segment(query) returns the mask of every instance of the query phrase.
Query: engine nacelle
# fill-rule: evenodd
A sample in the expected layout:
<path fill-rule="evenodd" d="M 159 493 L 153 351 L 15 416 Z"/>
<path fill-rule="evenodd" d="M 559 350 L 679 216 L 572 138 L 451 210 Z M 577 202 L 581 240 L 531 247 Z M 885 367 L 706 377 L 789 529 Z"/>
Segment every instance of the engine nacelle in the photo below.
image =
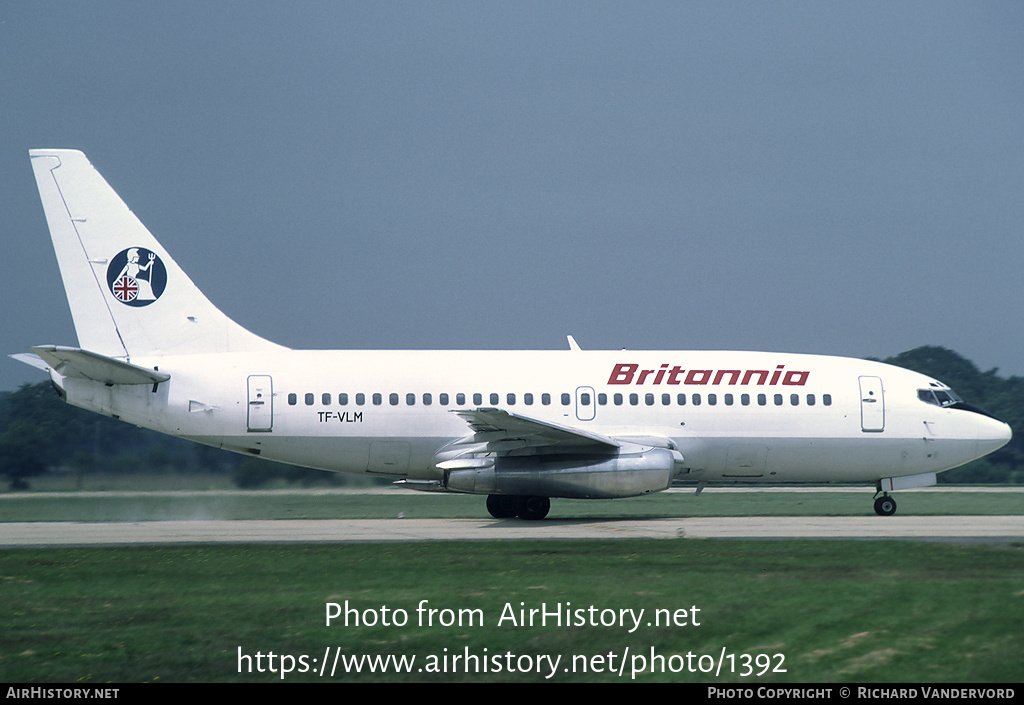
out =
<path fill-rule="evenodd" d="M 451 491 L 478 494 L 529 495 L 566 498 L 603 499 L 636 496 L 667 489 L 675 472 L 676 461 L 682 459 L 678 452 L 663 448 L 654 448 L 638 453 L 619 454 L 615 456 L 586 458 L 551 455 L 495 458 L 493 467 L 453 470 L 448 474 L 445 485 Z"/>

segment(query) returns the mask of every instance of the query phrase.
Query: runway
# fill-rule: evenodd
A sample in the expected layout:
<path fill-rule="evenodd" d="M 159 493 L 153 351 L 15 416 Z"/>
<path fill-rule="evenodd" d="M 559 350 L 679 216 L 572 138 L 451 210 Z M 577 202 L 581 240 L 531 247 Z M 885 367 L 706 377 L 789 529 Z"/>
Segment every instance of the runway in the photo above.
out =
<path fill-rule="evenodd" d="M 0 523 L 0 547 L 166 545 L 244 543 L 322 543 L 478 540 L 671 539 L 716 538 L 803 539 L 908 539 L 1003 543 L 1024 540 L 1024 515 L 999 516 L 791 517 L 711 517 L 664 519 L 580 519 L 531 522 L 516 520 L 470 519 L 279 520 L 213 520 L 122 522 L 34 522 Z"/>

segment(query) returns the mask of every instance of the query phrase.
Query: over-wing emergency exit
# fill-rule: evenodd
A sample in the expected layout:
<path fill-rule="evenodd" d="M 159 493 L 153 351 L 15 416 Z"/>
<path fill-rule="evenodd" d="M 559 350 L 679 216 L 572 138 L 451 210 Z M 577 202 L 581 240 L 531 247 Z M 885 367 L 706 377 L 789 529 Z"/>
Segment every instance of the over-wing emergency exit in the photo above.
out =
<path fill-rule="evenodd" d="M 225 316 L 201 292 L 82 154 L 73 150 L 31 150 L 30 156 L 78 337 L 78 346 L 43 345 L 16 357 L 49 372 L 53 384 L 68 403 L 146 428 L 245 454 L 323 470 L 382 475 L 413 489 L 482 494 L 493 517 L 544 518 L 553 498 L 617 498 L 657 492 L 678 484 L 751 483 L 872 483 L 876 489 L 875 511 L 884 516 L 896 512 L 893 490 L 935 484 L 937 474 L 1002 448 L 1012 435 L 1007 424 L 960 400 L 945 384 L 917 373 L 872 361 L 827 356 L 763 352 L 693 351 L 588 351 L 574 343 L 562 351 L 314 351 L 289 349 L 253 334 Z"/>

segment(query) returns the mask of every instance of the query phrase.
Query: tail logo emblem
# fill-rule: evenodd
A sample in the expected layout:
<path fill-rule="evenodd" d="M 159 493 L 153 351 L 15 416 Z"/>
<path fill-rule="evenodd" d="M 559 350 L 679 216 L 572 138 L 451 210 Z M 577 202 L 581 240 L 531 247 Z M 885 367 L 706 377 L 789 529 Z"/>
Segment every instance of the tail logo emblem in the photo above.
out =
<path fill-rule="evenodd" d="M 128 306 L 139 307 L 147 306 L 160 298 L 166 288 L 167 280 L 166 268 L 158 256 L 150 250 L 141 247 L 125 249 L 111 259 L 107 271 L 108 286 L 115 299 Z"/>

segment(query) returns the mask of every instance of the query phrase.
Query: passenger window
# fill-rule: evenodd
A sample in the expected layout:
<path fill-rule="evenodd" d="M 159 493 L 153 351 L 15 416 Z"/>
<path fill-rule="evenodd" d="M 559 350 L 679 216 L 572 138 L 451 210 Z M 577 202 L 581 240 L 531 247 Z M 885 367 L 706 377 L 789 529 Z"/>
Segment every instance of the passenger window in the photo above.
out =
<path fill-rule="evenodd" d="M 830 406 L 832 403 L 832 398 L 830 394 L 824 394 L 823 397 L 823 404 L 826 406 Z"/>
<path fill-rule="evenodd" d="M 708 395 L 708 404 L 712 406 L 716 405 L 717 403 L 717 395 L 712 393 Z"/>
<path fill-rule="evenodd" d="M 649 406 L 653 406 L 655 402 L 654 393 L 646 393 L 645 396 L 645 404 Z"/>
<path fill-rule="evenodd" d="M 359 406 L 363 406 L 365 403 L 365 394 L 361 393 L 357 393 L 356 396 L 356 404 Z"/>
<path fill-rule="evenodd" d="M 591 402 L 591 398 L 589 393 L 581 393 L 580 398 L 580 404 L 583 406 L 590 406 Z"/>
<path fill-rule="evenodd" d="M 382 404 L 382 395 L 379 393 L 374 393 L 372 396 L 372 404 L 378 406 Z"/>
<path fill-rule="evenodd" d="M 389 393 L 389 401 L 390 405 L 394 406 L 398 405 L 399 401 L 399 395 L 396 393 Z"/>
<path fill-rule="evenodd" d="M 614 405 L 619 406 L 623 405 L 623 396 L 620 392 L 613 395 L 613 401 Z"/>
<path fill-rule="evenodd" d="M 807 397 L 807 405 L 810 406 L 814 406 L 816 402 L 815 395 L 813 394 L 808 394 Z"/>
<path fill-rule="evenodd" d="M 779 406 L 783 405 L 783 396 L 780 394 L 775 394 L 774 397 L 774 405 Z"/>
<path fill-rule="evenodd" d="M 598 404 L 602 406 L 607 406 L 608 398 L 606 393 L 598 393 Z"/>
<path fill-rule="evenodd" d="M 748 394 L 742 394 L 741 397 L 741 404 L 744 406 L 749 406 L 750 402 L 750 395 Z"/>
<path fill-rule="evenodd" d="M 534 395 L 531 393 L 524 393 L 524 403 L 527 405 L 533 405 L 534 399 Z"/>
<path fill-rule="evenodd" d="M 439 404 L 446 407 L 449 403 L 449 393 L 439 393 Z"/>
<path fill-rule="evenodd" d="M 305 404 L 308 406 L 312 406 L 314 403 L 314 393 L 306 393 L 304 397 Z"/>
<path fill-rule="evenodd" d="M 765 394 L 758 394 L 757 401 L 758 401 L 758 405 L 763 406 L 767 405 L 767 398 Z"/>
<path fill-rule="evenodd" d="M 297 403 L 297 394 L 293 393 L 289 393 L 287 399 L 289 405 L 296 405 Z"/>
<path fill-rule="evenodd" d="M 331 402 L 331 393 L 322 393 L 322 405 L 326 406 L 330 406 Z"/>
<path fill-rule="evenodd" d="M 513 393 L 508 393 L 507 396 L 507 404 L 510 405 L 515 405 L 516 401 L 516 395 Z"/>
<path fill-rule="evenodd" d="M 338 397 L 339 405 L 346 406 L 349 402 L 349 398 L 347 393 L 339 393 Z"/>
<path fill-rule="evenodd" d="M 492 406 L 498 405 L 499 401 L 499 395 L 496 393 L 489 393 L 489 401 Z"/>
<path fill-rule="evenodd" d="M 566 393 L 561 393 L 561 402 L 563 406 L 568 406 L 571 402 L 571 398 L 570 394 Z"/>
<path fill-rule="evenodd" d="M 799 404 L 799 395 L 797 394 L 791 394 L 790 401 L 792 406 L 798 406 Z"/>
<path fill-rule="evenodd" d="M 550 405 L 551 401 L 551 397 L 549 393 L 543 393 L 541 398 L 542 404 L 543 405 Z"/>
<path fill-rule="evenodd" d="M 663 393 L 662 396 L 662 404 L 666 406 L 671 405 L 671 395 L 667 393 Z"/>
<path fill-rule="evenodd" d="M 460 406 L 465 405 L 466 401 L 466 397 L 464 393 L 457 393 L 456 398 L 456 404 Z"/>
<path fill-rule="evenodd" d="M 482 394 L 480 393 L 474 393 L 473 398 L 473 403 L 478 406 L 482 404 Z"/>
<path fill-rule="evenodd" d="M 416 397 L 414 393 L 407 393 L 406 398 L 406 403 L 409 407 L 415 405 L 415 401 Z"/>
<path fill-rule="evenodd" d="M 701 395 L 696 393 L 694 393 L 691 398 L 692 404 L 695 406 L 700 406 L 701 404 Z"/>
<path fill-rule="evenodd" d="M 429 393 L 424 393 L 423 396 L 423 405 L 428 406 L 432 404 L 432 395 Z"/>
<path fill-rule="evenodd" d="M 677 404 L 680 406 L 685 406 L 686 404 L 686 397 L 685 393 L 679 393 L 677 396 Z"/>
<path fill-rule="evenodd" d="M 725 394 L 724 396 L 724 400 L 725 404 L 729 406 L 733 405 L 734 399 L 733 395 L 731 394 Z"/>

